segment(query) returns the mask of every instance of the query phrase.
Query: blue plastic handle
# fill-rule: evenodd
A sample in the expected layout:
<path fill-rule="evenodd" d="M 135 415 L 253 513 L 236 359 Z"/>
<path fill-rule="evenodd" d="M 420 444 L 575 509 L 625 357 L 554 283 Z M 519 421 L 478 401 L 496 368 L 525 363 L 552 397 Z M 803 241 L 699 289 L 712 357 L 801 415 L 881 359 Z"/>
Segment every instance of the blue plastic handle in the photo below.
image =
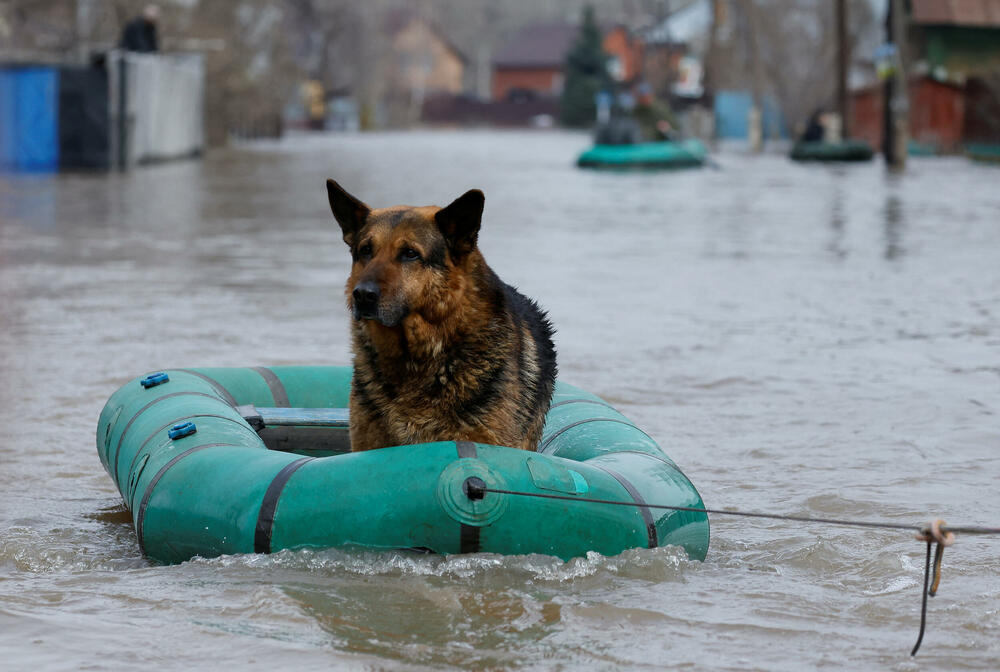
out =
<path fill-rule="evenodd" d="M 189 421 L 187 422 L 177 424 L 170 428 L 168 435 L 170 439 L 175 440 L 194 434 L 197 430 L 195 423 Z"/>
<path fill-rule="evenodd" d="M 146 389 L 156 386 L 169 381 L 169 375 L 163 372 L 159 372 L 150 375 L 141 380 L 140 383 Z"/>

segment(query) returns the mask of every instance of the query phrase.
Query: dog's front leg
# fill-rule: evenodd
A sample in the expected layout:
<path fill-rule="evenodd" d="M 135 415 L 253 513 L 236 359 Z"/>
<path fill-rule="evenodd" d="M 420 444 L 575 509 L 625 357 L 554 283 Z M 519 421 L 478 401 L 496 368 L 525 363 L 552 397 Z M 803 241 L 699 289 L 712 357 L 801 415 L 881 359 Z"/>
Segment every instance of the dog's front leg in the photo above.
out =
<path fill-rule="evenodd" d="M 350 410 L 350 436 L 352 453 L 398 445 L 398 441 L 394 439 L 381 420 L 374 417 L 356 403 L 352 403 Z"/>

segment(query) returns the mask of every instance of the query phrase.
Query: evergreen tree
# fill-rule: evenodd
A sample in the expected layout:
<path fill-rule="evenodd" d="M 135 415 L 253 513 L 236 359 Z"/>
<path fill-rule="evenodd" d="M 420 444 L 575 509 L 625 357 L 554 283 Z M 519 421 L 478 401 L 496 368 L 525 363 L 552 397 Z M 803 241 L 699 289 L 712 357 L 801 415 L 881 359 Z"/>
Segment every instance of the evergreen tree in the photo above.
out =
<path fill-rule="evenodd" d="M 602 90 L 610 90 L 611 81 L 607 71 L 607 63 L 608 57 L 602 49 L 602 37 L 594 16 L 593 7 L 588 5 L 584 10 L 579 34 L 567 55 L 565 69 L 565 80 L 561 103 L 561 116 L 564 124 L 570 126 L 586 126 L 592 124 L 596 118 L 595 95 Z"/>

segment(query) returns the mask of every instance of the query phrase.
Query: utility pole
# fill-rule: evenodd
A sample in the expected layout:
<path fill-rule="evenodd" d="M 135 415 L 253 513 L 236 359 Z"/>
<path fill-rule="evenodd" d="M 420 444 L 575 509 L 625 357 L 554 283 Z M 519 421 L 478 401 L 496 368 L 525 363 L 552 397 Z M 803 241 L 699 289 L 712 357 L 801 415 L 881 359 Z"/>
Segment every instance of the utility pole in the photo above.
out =
<path fill-rule="evenodd" d="M 703 85 L 706 97 L 710 100 L 714 100 L 714 94 L 718 84 L 717 72 L 719 67 L 718 46 L 718 30 L 722 20 L 724 8 L 721 0 L 710 0 L 711 20 L 708 37 L 705 60 L 703 66 Z"/>
<path fill-rule="evenodd" d="M 847 0 L 836 0 L 836 18 L 838 53 L 838 69 L 837 92 L 838 110 L 841 120 L 841 137 L 847 140 L 850 136 L 850 112 L 848 90 L 848 78 L 851 58 L 848 37 Z"/>
<path fill-rule="evenodd" d="M 889 0 L 888 12 L 886 21 L 887 41 L 895 47 L 895 59 L 893 71 L 886 83 L 884 95 L 884 131 L 883 150 L 887 165 L 890 170 L 898 172 L 905 169 L 908 135 L 908 106 L 906 50 L 906 18 L 904 0 Z"/>
<path fill-rule="evenodd" d="M 761 69 L 758 12 L 753 0 L 747 0 L 744 5 L 747 40 L 750 54 L 753 90 L 753 101 L 748 118 L 748 140 L 751 152 L 760 153 L 763 148 L 763 116 L 762 67 Z"/>
<path fill-rule="evenodd" d="M 74 30 L 74 47 L 79 64 L 86 63 L 89 57 L 90 43 L 93 36 L 94 13 L 94 0 L 76 0 Z"/>

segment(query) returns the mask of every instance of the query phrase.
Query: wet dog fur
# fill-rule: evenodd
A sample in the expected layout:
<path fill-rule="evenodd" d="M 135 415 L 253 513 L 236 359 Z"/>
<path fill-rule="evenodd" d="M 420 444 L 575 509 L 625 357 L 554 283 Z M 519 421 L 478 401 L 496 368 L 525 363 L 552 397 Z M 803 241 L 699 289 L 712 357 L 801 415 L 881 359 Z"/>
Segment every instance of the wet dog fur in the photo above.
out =
<path fill-rule="evenodd" d="M 465 440 L 535 451 L 540 438 L 557 371 L 552 327 L 539 305 L 499 279 L 486 263 L 477 245 L 485 198 L 480 190 L 470 190 L 444 208 L 399 206 L 372 210 L 332 180 L 327 181 L 329 203 L 354 260 L 346 287 L 347 304 L 353 316 L 352 339 L 354 369 L 350 399 L 350 436 L 353 451 L 443 440 Z"/>

